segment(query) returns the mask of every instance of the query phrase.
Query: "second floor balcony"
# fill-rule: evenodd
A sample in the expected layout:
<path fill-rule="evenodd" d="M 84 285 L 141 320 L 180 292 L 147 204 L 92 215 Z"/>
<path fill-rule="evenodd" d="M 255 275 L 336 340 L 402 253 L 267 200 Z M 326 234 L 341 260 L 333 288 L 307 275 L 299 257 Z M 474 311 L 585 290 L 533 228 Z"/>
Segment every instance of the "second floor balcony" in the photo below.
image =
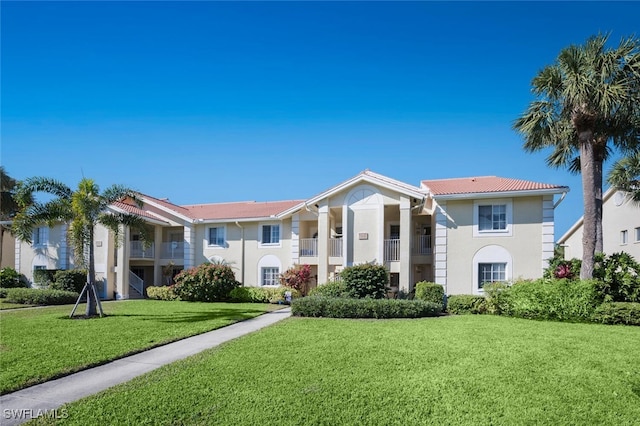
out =
<path fill-rule="evenodd" d="M 155 256 L 155 250 L 154 243 L 147 243 L 146 248 L 142 241 L 130 241 L 130 253 L 128 257 L 138 259 L 153 259 Z"/>
<path fill-rule="evenodd" d="M 306 238 L 299 240 L 299 253 L 300 257 L 313 257 L 318 256 L 318 238 Z M 342 257 L 342 252 L 343 242 L 342 238 L 330 238 L 328 244 L 329 257 Z"/>

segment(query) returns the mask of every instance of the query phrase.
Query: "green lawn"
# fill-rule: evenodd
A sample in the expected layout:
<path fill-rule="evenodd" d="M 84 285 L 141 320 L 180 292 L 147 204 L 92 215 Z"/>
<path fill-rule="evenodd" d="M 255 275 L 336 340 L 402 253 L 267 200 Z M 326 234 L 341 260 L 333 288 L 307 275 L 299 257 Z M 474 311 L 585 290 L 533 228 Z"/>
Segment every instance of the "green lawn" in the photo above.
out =
<path fill-rule="evenodd" d="M 249 425 L 268 424 L 291 425 L 410 425 L 414 424 L 453 425 L 633 425 L 640 419 L 640 327 L 633 327 L 541 322 L 493 316 L 456 316 L 417 320 L 345 320 L 293 318 L 190 358 L 162 368 L 105 392 L 65 407 L 69 416 L 63 424 L 194 424 Z"/>
<path fill-rule="evenodd" d="M 0 299 L 0 310 L 16 309 L 21 308 L 30 307 L 34 305 L 31 305 L 19 304 L 6 302 L 5 299 Z"/>
<path fill-rule="evenodd" d="M 0 312 L 0 393 L 5 393 L 88 367 L 159 345 L 228 325 L 235 322 L 253 317 L 273 309 L 271 305 L 251 304 L 200 303 L 142 300 L 132 300 L 102 303 L 107 317 L 90 319 L 68 319 L 72 305 L 31 309 L 7 310 Z M 79 305 L 78 312 L 84 313 L 84 305 Z"/>

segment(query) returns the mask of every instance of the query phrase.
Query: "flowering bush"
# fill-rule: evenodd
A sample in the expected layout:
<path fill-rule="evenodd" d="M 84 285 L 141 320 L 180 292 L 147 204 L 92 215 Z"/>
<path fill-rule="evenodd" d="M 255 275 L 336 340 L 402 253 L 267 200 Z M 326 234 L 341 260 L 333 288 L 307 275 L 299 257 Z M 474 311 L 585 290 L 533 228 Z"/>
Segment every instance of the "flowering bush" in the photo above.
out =
<path fill-rule="evenodd" d="M 235 280 L 235 276 L 230 266 L 219 264 L 213 264 L 207 263 L 194 268 L 184 270 L 174 278 L 175 284 L 173 287 L 173 291 L 181 300 L 210 302 L 225 301 L 229 300 L 231 290 L 239 286 L 240 283 Z"/>
<path fill-rule="evenodd" d="M 304 265 L 296 265 L 290 268 L 280 275 L 280 285 L 291 288 L 299 291 L 306 296 L 307 292 L 307 287 L 311 280 L 311 266 L 306 264 Z"/>

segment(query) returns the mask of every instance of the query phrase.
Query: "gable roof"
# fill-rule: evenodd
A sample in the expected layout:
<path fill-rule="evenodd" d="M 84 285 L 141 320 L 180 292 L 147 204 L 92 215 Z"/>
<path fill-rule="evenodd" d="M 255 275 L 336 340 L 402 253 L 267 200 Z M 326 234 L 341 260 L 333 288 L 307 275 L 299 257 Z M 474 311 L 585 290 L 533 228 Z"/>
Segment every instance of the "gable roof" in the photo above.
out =
<path fill-rule="evenodd" d="M 139 216 L 152 222 L 159 223 L 165 225 L 169 223 L 165 218 L 150 211 L 142 209 L 137 206 L 124 202 L 120 201 L 116 201 L 109 206 L 113 209 L 118 212 L 123 212 Z"/>
<path fill-rule="evenodd" d="M 183 206 L 189 213 L 191 217 L 204 220 L 241 219 L 246 219 L 267 218 L 275 216 L 279 213 L 299 204 L 304 200 L 287 200 L 285 201 L 261 202 L 252 201 L 190 205 Z"/>
<path fill-rule="evenodd" d="M 583 225 L 584 221 L 584 214 L 557 240 L 557 244 L 562 244 L 567 240 Z M 613 186 L 607 189 L 603 195 L 603 204 L 607 202 L 617 191 Z"/>
<path fill-rule="evenodd" d="M 468 198 L 471 196 L 498 194 L 524 195 L 545 193 L 550 194 L 565 192 L 570 191 L 567 186 L 556 185 L 503 177 L 491 176 L 483 176 L 479 177 L 457 178 L 450 179 L 426 180 L 421 181 L 422 187 L 426 188 L 436 198 Z"/>
<path fill-rule="evenodd" d="M 323 192 L 309 199 L 303 201 L 289 209 L 282 212 L 277 216 L 281 218 L 296 212 L 306 205 L 312 205 L 323 199 L 328 197 L 357 184 L 364 182 L 379 186 L 407 195 L 414 198 L 423 199 L 426 197 L 427 193 L 422 189 L 394 179 L 378 174 L 366 169 L 355 176 L 334 186 Z"/>

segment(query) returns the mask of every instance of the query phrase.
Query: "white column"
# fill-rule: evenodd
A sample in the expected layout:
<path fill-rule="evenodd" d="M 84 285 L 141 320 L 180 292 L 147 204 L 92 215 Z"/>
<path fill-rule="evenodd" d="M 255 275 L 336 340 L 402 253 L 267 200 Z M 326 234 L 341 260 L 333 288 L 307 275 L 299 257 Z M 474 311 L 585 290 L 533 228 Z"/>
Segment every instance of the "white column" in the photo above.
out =
<path fill-rule="evenodd" d="M 184 240 L 185 244 L 184 253 L 184 268 L 187 269 L 195 266 L 195 233 L 194 224 L 185 221 L 184 226 Z"/>
<path fill-rule="evenodd" d="M 129 266 L 130 240 L 130 231 L 128 227 L 121 227 L 123 242 L 119 247 L 117 253 L 117 265 L 115 269 L 116 279 L 116 299 L 129 299 L 129 273 L 130 269 Z"/>
<path fill-rule="evenodd" d="M 434 255 L 434 277 L 436 283 L 442 285 L 446 295 L 447 291 L 447 218 L 444 210 L 446 207 L 446 202 L 436 206 L 435 216 L 436 214 L 435 234 Z"/>
<path fill-rule="evenodd" d="M 318 219 L 318 283 L 324 283 L 328 282 L 328 262 L 329 252 L 330 224 L 329 209 L 327 200 L 323 200 L 318 209 L 319 214 Z"/>
<path fill-rule="evenodd" d="M 300 235 L 300 224 L 299 213 L 297 213 L 292 216 L 291 231 L 291 264 L 298 264 L 300 255 L 299 245 Z"/>
<path fill-rule="evenodd" d="M 414 283 L 411 282 L 411 241 L 412 231 L 410 198 L 402 196 L 400 202 L 400 262 L 399 285 L 400 290 L 409 293 Z"/>
<path fill-rule="evenodd" d="M 162 227 L 156 224 L 154 227 L 154 281 L 152 285 L 156 286 L 163 285 L 162 267 L 160 261 L 162 254 L 163 247 L 162 238 Z"/>
<path fill-rule="evenodd" d="M 553 195 L 543 196 L 542 242 L 542 270 L 548 267 L 548 261 L 554 254 L 555 239 L 554 236 L 554 218 Z"/>
<path fill-rule="evenodd" d="M 68 225 L 63 223 L 61 226 L 61 233 L 59 253 L 59 268 L 65 271 L 68 267 L 68 262 L 69 258 L 68 253 L 68 243 L 67 241 Z"/>
<path fill-rule="evenodd" d="M 20 268 L 21 264 L 21 260 L 20 256 L 21 252 L 21 241 L 17 238 L 15 238 L 14 249 L 14 262 L 15 270 L 21 273 Z"/>

